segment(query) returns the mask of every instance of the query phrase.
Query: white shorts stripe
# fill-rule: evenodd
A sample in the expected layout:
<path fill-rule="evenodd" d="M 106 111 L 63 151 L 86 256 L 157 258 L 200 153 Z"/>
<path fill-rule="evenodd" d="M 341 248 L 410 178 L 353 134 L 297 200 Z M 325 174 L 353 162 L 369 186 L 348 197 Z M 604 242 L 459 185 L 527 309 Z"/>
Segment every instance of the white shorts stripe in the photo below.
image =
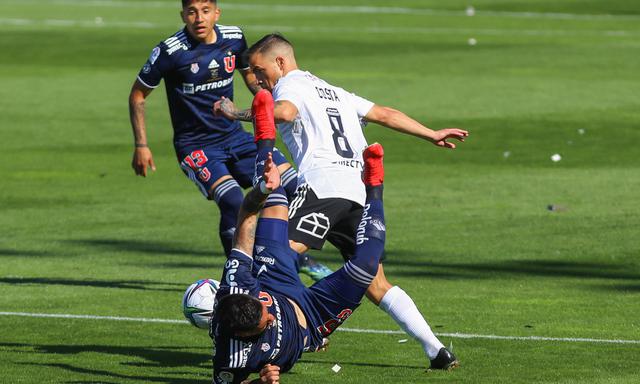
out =
<path fill-rule="evenodd" d="M 195 174 L 195 173 L 189 166 L 185 164 L 181 164 L 181 167 L 185 172 L 188 178 L 193 181 L 200 190 L 203 195 L 208 198 L 208 193 L 205 186 L 202 184 Z"/>
<path fill-rule="evenodd" d="M 304 203 L 308 189 L 308 184 L 304 184 L 299 186 L 295 196 L 293 200 L 289 206 L 289 218 L 291 219 L 295 214 L 298 208 Z"/>

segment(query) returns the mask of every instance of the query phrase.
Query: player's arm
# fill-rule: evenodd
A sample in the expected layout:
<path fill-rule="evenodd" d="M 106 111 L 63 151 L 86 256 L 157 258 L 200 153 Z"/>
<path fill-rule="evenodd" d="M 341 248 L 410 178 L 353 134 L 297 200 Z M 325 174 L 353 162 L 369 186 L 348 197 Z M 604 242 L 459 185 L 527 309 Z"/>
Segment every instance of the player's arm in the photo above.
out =
<path fill-rule="evenodd" d="M 214 363 L 213 384 L 245 384 L 251 381 L 247 380 L 249 373 L 239 369 L 220 368 L 216 366 L 216 358 L 214 358 Z M 224 357 L 228 360 L 227 356 Z"/>
<path fill-rule="evenodd" d="M 280 174 L 277 167 L 274 163 L 270 153 L 268 157 L 265 161 L 263 180 L 256 186 L 248 192 L 243 201 L 238 217 L 233 247 L 247 254 L 252 255 L 253 247 L 255 240 L 255 234 L 257 223 L 257 217 L 259 212 L 271 191 L 277 189 L 280 185 Z"/>
<path fill-rule="evenodd" d="M 429 141 L 438 146 L 452 149 L 456 147 L 455 143 L 448 142 L 447 139 L 454 138 L 460 141 L 464 141 L 464 138 L 468 136 L 468 131 L 456 128 L 448 128 L 436 131 L 432 130 L 398 110 L 388 107 L 378 105 L 374 105 L 364 117 L 366 121 L 372 122 L 395 130 L 399 132 L 418 137 Z"/>
<path fill-rule="evenodd" d="M 145 86 L 137 79 L 133 85 L 129 97 L 129 108 L 130 120 L 133 132 L 135 146 L 132 163 L 132 167 L 137 175 L 146 177 L 148 168 L 150 168 L 154 171 L 156 170 L 151 151 L 148 146 L 146 131 L 145 116 L 145 100 L 153 89 Z"/>
<path fill-rule="evenodd" d="M 245 83 L 245 84 L 250 91 L 254 95 L 259 91 L 262 89 L 258 84 L 257 80 L 253 72 L 249 69 L 240 69 L 239 71 L 242 76 Z"/>
<path fill-rule="evenodd" d="M 259 378 L 252 380 L 245 380 L 240 384 L 259 384 L 263 383 L 272 384 L 279 384 L 280 367 L 276 365 L 267 364 L 261 369 Z"/>
<path fill-rule="evenodd" d="M 237 109 L 233 102 L 229 99 L 223 97 L 222 99 L 214 104 L 213 110 L 215 115 L 222 115 L 229 119 L 245 121 L 252 121 L 253 116 L 250 108 L 242 110 Z M 298 108 L 291 102 L 286 100 L 276 101 L 274 107 L 274 118 L 276 123 L 289 122 L 293 122 L 298 114 Z"/>

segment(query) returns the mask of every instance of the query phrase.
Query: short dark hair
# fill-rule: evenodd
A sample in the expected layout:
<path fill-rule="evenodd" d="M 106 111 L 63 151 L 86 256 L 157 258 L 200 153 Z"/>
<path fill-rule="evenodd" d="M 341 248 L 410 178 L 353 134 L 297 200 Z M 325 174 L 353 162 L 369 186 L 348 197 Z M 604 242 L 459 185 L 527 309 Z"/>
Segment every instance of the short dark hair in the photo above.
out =
<path fill-rule="evenodd" d="M 262 304 L 257 298 L 244 294 L 232 294 L 222 298 L 219 302 L 215 310 L 217 321 L 223 332 L 233 335 L 239 332 L 245 332 L 253 330 L 259 325 L 262 315 Z"/>
<path fill-rule="evenodd" d="M 217 0 L 182 0 L 182 7 L 184 8 L 188 6 L 190 4 L 195 1 L 197 2 L 201 2 L 208 1 L 216 5 L 217 5 Z"/>
<path fill-rule="evenodd" d="M 278 33 L 274 33 L 266 35 L 252 45 L 246 52 L 246 57 L 247 59 L 257 53 L 261 54 L 269 50 L 274 46 L 278 44 L 282 44 L 287 45 L 293 49 L 293 45 L 284 36 Z"/>

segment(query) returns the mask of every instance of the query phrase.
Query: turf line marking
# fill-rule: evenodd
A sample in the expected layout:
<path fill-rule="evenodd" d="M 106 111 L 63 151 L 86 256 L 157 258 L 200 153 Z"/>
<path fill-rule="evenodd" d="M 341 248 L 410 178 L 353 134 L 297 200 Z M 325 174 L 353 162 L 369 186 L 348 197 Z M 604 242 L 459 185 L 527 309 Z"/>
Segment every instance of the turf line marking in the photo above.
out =
<path fill-rule="evenodd" d="M 563 338 L 536 336 L 506 336 L 457 333 L 437 333 L 438 336 L 466 339 L 481 339 L 504 340 L 527 341 L 577 342 L 619 344 L 640 344 L 640 340 L 608 339 L 580 338 Z M 187 320 L 164 319 L 152 318 L 143 318 L 112 316 L 81 315 L 67 314 L 50 314 L 38 313 L 16 312 L 0 312 L 0 316 L 10 316 L 40 318 L 77 319 L 94 320 L 123 321 L 150 323 L 188 324 Z M 381 334 L 406 334 L 401 330 L 379 330 L 339 327 L 337 331 L 352 333 Z"/>
<path fill-rule="evenodd" d="M 361 28 L 349 27 L 299 27 L 276 25 L 250 25 L 243 28 L 248 31 L 271 32 L 324 33 L 387 34 L 411 33 L 416 34 L 444 34 L 503 36 L 519 35 L 524 36 L 598 36 L 613 37 L 640 36 L 640 32 L 620 30 L 539 30 L 471 28 L 442 28 L 436 27 L 432 28 L 416 27 L 365 27 Z M 86 28 L 129 28 L 152 29 L 180 28 L 180 25 L 171 23 L 161 24 L 146 22 L 131 22 L 105 21 L 100 18 L 93 20 L 46 19 L 0 18 L 0 25 L 21 26 L 27 27 Z"/>
<path fill-rule="evenodd" d="M 232 10 L 279 13 L 316 13 L 351 14 L 416 15 L 420 16 L 424 15 L 466 17 L 466 9 L 454 10 L 443 10 L 424 8 L 371 6 L 323 6 L 280 4 L 255 4 L 224 2 L 220 4 L 223 10 Z M 485 11 L 481 9 L 476 9 L 475 17 L 533 18 L 540 18 L 564 20 L 640 20 L 640 15 L 592 14 L 580 14 L 547 12 Z M 175 2 L 152 1 L 95 0 L 53 0 L 49 4 L 67 6 L 104 7 L 127 8 L 133 7 L 140 8 L 162 8 L 181 9 Z M 41 4 L 40 0 L 14 0 L 8 2 L 21 5 L 26 3 Z"/>

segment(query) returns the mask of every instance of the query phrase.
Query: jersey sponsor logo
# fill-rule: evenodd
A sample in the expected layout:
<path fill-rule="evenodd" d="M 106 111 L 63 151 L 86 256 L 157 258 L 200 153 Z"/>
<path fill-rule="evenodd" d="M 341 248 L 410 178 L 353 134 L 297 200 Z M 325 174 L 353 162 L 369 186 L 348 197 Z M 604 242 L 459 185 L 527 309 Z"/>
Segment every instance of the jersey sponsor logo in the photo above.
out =
<path fill-rule="evenodd" d="M 218 374 L 218 379 L 226 383 L 231 383 L 234 381 L 234 377 L 233 373 L 227 371 L 223 371 Z"/>
<path fill-rule="evenodd" d="M 240 264 L 238 260 L 234 259 L 229 259 L 225 264 L 225 271 L 226 269 L 225 277 L 225 281 L 229 287 L 234 287 L 238 286 L 238 284 L 235 280 L 235 274 L 238 270 L 238 268 Z"/>
<path fill-rule="evenodd" d="M 221 88 L 226 86 L 232 83 L 233 79 L 231 76 L 230 78 L 218 81 L 203 84 L 195 86 L 195 93 Z"/>
<path fill-rule="evenodd" d="M 149 59 L 149 63 L 152 65 L 154 65 L 159 56 L 161 52 L 161 51 L 159 47 L 155 47 L 152 51 L 150 56 Z"/>
<path fill-rule="evenodd" d="M 167 47 L 167 53 L 170 57 L 174 53 L 179 50 L 188 50 L 188 45 L 181 39 L 186 39 L 183 33 L 178 35 L 173 36 L 164 41 L 164 42 Z"/>
<path fill-rule="evenodd" d="M 384 223 L 377 219 L 373 219 L 372 218 L 371 223 L 378 231 L 386 231 L 386 227 Z"/>
<path fill-rule="evenodd" d="M 194 74 L 198 73 L 200 69 L 198 63 L 192 63 L 190 69 L 190 71 Z"/>
<path fill-rule="evenodd" d="M 267 264 L 274 265 L 275 265 L 275 259 L 271 257 L 259 256 L 258 254 L 255 258 L 256 260 Z"/>
<path fill-rule="evenodd" d="M 225 69 L 227 73 L 233 73 L 234 70 L 236 66 L 236 57 L 237 56 L 234 55 L 225 57 L 224 58 Z"/>
<path fill-rule="evenodd" d="M 241 33 L 223 33 L 223 38 L 226 39 L 241 39 L 243 38 L 243 34 Z"/>
<path fill-rule="evenodd" d="M 308 234 L 317 238 L 323 239 L 326 235 L 330 227 L 330 221 L 328 217 L 322 213 L 318 213 L 314 212 L 306 215 L 302 217 L 297 226 L 297 230 Z"/>
<path fill-rule="evenodd" d="M 218 72 L 220 66 L 218 62 L 214 59 L 211 59 L 213 60 L 209 63 L 208 68 L 211 74 L 211 79 L 219 79 Z"/>
<path fill-rule="evenodd" d="M 268 270 L 266 266 L 267 265 L 262 265 L 258 271 L 256 275 L 256 279 L 257 277 L 258 279 L 263 272 L 268 272 Z"/>
<path fill-rule="evenodd" d="M 356 159 L 352 159 L 354 160 L 341 160 L 332 162 L 332 164 L 345 166 L 357 169 L 363 169 L 363 162 Z"/>
<path fill-rule="evenodd" d="M 275 304 L 276 312 L 276 319 L 275 324 L 277 327 L 277 335 L 276 346 L 273 350 L 271 354 L 269 359 L 272 360 L 279 354 L 281 348 L 283 336 L 282 319 L 282 315 L 278 300 L 273 297 L 273 303 Z"/>
<path fill-rule="evenodd" d="M 183 83 L 183 94 L 193 94 L 220 88 L 227 86 L 232 83 L 233 79 L 232 77 L 230 78 L 218 81 L 206 83 L 205 84 L 195 85 L 191 83 Z"/>
<path fill-rule="evenodd" d="M 368 223 L 371 222 L 374 227 L 375 228 L 380 231 L 385 231 L 386 229 L 385 225 L 377 219 L 373 219 L 369 214 L 370 204 L 366 204 L 363 211 L 363 215 L 361 220 L 356 230 L 356 244 L 360 245 L 369 240 L 369 238 L 365 236 L 366 228 Z"/>
<path fill-rule="evenodd" d="M 188 94 L 194 94 L 194 84 L 190 83 L 183 83 L 183 93 Z"/>

